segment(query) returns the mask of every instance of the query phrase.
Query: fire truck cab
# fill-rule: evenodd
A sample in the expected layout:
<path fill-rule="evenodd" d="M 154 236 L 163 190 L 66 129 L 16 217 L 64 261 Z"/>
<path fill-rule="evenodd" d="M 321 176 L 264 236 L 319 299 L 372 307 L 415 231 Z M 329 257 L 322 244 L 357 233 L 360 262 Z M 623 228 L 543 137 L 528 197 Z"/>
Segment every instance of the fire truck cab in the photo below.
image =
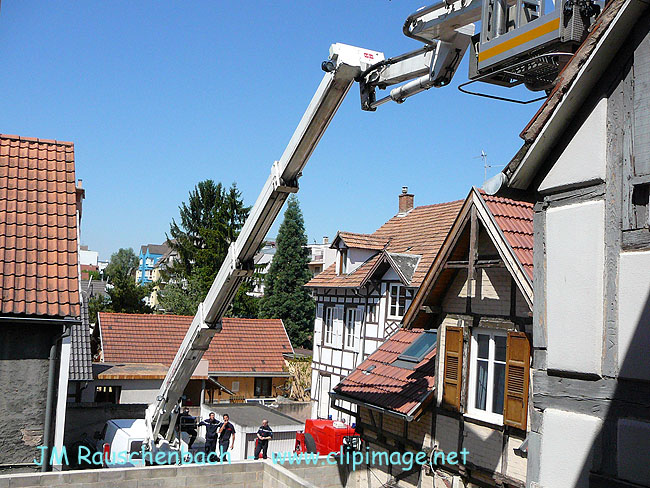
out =
<path fill-rule="evenodd" d="M 356 432 L 354 428 L 342 422 L 338 421 L 319 419 L 307 419 L 305 425 L 304 431 L 298 432 L 296 434 L 295 452 L 299 453 L 303 452 L 316 453 L 320 455 L 327 455 L 331 453 L 337 453 L 344 449 L 356 450 L 360 449 L 361 438 Z"/>

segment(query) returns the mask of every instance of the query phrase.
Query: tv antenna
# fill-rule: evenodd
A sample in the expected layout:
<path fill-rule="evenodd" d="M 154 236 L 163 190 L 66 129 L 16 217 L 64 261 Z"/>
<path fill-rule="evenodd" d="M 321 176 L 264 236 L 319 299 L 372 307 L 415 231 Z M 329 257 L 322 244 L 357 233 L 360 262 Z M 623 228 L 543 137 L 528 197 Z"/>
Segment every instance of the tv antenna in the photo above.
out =
<path fill-rule="evenodd" d="M 480 155 L 473 158 L 474 159 L 482 158 L 484 169 L 484 181 L 487 181 L 487 174 L 488 168 L 492 168 L 493 166 L 488 163 L 487 157 L 487 153 L 483 150 L 481 150 L 481 154 Z"/>

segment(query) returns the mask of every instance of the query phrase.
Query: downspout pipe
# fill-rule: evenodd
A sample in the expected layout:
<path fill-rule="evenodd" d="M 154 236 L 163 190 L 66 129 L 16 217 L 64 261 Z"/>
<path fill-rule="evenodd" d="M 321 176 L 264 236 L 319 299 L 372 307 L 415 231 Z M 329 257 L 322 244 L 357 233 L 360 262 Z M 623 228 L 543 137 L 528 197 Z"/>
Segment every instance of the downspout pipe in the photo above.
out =
<path fill-rule="evenodd" d="M 50 462 L 51 458 L 52 426 L 52 413 L 54 408 L 56 384 L 56 364 L 60 341 L 69 335 L 71 329 L 70 325 L 64 325 L 64 331 L 60 334 L 56 336 L 50 348 L 49 359 L 48 384 L 47 389 L 44 434 L 43 437 L 44 457 L 41 469 L 43 473 L 51 470 L 51 466 Z"/>

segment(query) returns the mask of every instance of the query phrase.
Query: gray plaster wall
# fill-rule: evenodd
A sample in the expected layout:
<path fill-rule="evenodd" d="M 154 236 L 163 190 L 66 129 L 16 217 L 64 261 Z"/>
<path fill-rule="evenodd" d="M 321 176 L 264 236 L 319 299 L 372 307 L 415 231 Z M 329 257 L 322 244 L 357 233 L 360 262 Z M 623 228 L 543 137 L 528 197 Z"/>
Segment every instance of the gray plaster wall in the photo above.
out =
<path fill-rule="evenodd" d="M 32 462 L 38 452 L 36 447 L 41 445 L 43 439 L 50 347 L 56 335 L 63 329 L 56 325 L 36 325 L 16 322 L 0 324 L 0 471 L 3 465 Z"/>
<path fill-rule="evenodd" d="M 289 416 L 301 422 L 303 422 L 311 417 L 311 412 L 312 406 L 311 402 L 291 402 L 289 403 L 279 403 L 277 407 L 273 408 L 278 411 L 278 412 Z"/>

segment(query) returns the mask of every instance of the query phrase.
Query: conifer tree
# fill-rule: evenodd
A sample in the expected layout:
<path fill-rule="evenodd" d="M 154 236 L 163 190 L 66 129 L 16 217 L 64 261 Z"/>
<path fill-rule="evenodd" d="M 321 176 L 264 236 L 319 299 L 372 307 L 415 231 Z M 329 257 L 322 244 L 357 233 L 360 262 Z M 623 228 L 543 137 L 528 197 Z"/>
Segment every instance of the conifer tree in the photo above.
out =
<path fill-rule="evenodd" d="M 305 233 L 303 216 L 296 197 L 292 195 L 289 200 L 276 240 L 276 251 L 265 279 L 264 295 L 260 307 L 260 316 L 264 318 L 278 318 L 283 320 L 293 346 L 311 348 L 315 304 L 308 290 L 303 285 L 312 278 L 308 266 L 310 257 Z"/>
<path fill-rule="evenodd" d="M 244 205 L 242 196 L 235 183 L 228 189 L 212 180 L 206 180 L 198 183 L 190 193 L 187 202 L 183 202 L 179 208 L 180 223 L 173 218 L 170 227 L 170 233 L 167 237 L 171 247 L 178 253 L 178 261 L 163 275 L 167 283 L 159 294 L 159 302 L 161 309 L 168 313 L 194 315 L 199 303 L 203 301 L 217 273 L 227 254 L 230 244 L 235 241 L 251 209 Z M 243 283 L 244 290 L 236 294 L 232 308 L 229 313 L 245 317 L 254 317 L 256 313 L 256 304 L 254 299 L 245 294 L 249 283 Z"/>

